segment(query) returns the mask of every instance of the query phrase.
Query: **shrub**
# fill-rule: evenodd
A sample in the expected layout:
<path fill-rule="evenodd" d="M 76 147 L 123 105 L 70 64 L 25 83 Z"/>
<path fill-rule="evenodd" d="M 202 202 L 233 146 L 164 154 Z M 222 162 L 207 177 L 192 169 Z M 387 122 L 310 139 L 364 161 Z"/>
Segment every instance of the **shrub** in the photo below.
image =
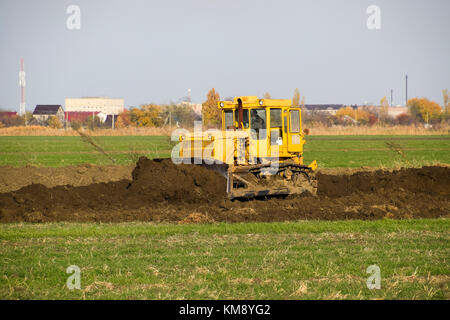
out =
<path fill-rule="evenodd" d="M 59 129 L 63 127 L 63 126 L 59 118 L 55 116 L 51 116 L 47 121 L 47 125 L 52 128 Z"/>
<path fill-rule="evenodd" d="M 396 118 L 396 123 L 402 125 L 409 125 L 413 123 L 413 119 L 410 114 L 404 113 L 400 113 Z"/>
<path fill-rule="evenodd" d="M 82 125 L 80 121 L 74 120 L 76 121 L 72 121 L 70 124 L 72 129 L 74 130 L 78 130 L 80 129 Z"/>

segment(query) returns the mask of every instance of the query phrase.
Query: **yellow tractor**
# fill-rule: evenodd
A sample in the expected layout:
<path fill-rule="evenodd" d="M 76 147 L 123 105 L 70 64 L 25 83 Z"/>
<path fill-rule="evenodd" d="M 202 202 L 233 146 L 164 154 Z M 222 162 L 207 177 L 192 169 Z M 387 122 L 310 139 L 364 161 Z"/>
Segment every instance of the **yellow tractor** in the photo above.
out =
<path fill-rule="evenodd" d="M 248 198 L 277 195 L 300 194 L 307 192 L 315 195 L 317 190 L 317 181 L 314 174 L 317 167 L 316 160 L 308 165 L 303 165 L 303 146 L 305 142 L 301 126 L 301 108 L 293 107 L 291 99 L 260 99 L 255 96 L 236 97 L 231 101 L 221 101 L 217 104 L 221 114 L 222 130 L 202 130 L 195 127 L 193 133 L 185 133 L 179 136 L 179 148 L 177 154 L 179 163 L 192 163 L 204 166 L 218 172 L 227 178 L 227 194 L 230 199 L 239 198 Z"/>

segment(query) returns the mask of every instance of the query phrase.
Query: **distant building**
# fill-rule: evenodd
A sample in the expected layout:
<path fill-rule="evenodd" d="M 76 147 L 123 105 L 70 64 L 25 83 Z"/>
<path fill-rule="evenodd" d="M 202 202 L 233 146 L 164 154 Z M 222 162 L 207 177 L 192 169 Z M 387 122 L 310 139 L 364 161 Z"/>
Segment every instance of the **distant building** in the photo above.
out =
<path fill-rule="evenodd" d="M 185 101 L 184 101 L 179 104 L 182 106 L 183 106 L 191 108 L 197 115 L 201 116 L 202 110 L 202 104 L 197 104 Z"/>
<path fill-rule="evenodd" d="M 16 112 L 0 112 L 0 118 L 11 118 L 16 116 L 19 114 Z"/>
<path fill-rule="evenodd" d="M 65 98 L 65 108 L 67 112 L 90 112 L 92 115 L 92 112 L 100 112 L 107 115 L 117 115 L 124 111 L 124 99 L 120 99 L 101 97 L 88 97 L 84 98 Z"/>
<path fill-rule="evenodd" d="M 304 108 L 307 112 L 316 112 L 325 113 L 333 115 L 335 115 L 339 109 L 340 109 L 346 106 L 339 104 L 306 104 L 305 103 Z M 356 107 L 358 106 L 350 106 L 354 109 L 358 108 Z"/>
<path fill-rule="evenodd" d="M 64 121 L 64 111 L 61 105 L 36 105 L 35 109 L 33 113 L 33 117 L 39 122 L 46 122 L 50 117 L 54 116 L 58 117 L 61 122 Z"/>
<path fill-rule="evenodd" d="M 403 113 L 408 113 L 408 107 L 406 106 L 397 106 L 395 107 L 388 107 L 388 116 L 395 118 L 399 115 Z"/>
<path fill-rule="evenodd" d="M 118 116 L 116 115 L 114 115 L 114 120 L 113 117 L 113 115 L 107 115 L 107 116 L 105 120 L 104 122 L 103 120 L 103 124 L 107 127 L 112 127 L 113 123 L 112 125 L 113 119 L 114 121 L 114 126 L 117 122 Z"/>
<path fill-rule="evenodd" d="M 396 118 L 399 115 L 405 113 L 409 113 L 408 107 L 406 106 L 402 106 L 398 105 L 400 106 L 388 106 L 387 109 L 387 115 L 392 118 Z M 382 107 L 378 105 L 373 105 L 371 106 L 364 106 L 363 109 L 369 112 L 376 114 L 380 116 L 382 109 Z"/>
<path fill-rule="evenodd" d="M 83 122 L 87 120 L 88 117 L 92 117 L 97 115 L 101 112 L 95 111 L 97 112 L 82 112 L 68 111 L 70 112 L 66 112 L 66 119 L 70 122 L 75 121 L 79 122 Z"/>

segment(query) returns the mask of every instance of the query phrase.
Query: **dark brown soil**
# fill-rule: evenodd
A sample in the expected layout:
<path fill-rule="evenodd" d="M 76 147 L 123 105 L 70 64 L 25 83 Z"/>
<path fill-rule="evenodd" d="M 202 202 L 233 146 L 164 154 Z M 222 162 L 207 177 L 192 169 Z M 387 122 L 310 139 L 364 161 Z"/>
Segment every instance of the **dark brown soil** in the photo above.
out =
<path fill-rule="evenodd" d="M 131 172 L 134 166 L 100 166 L 88 164 L 83 165 L 59 167 L 55 168 L 49 167 L 38 167 L 30 166 L 22 167 L 0 166 L 0 193 L 3 193 L 16 190 L 34 183 L 38 183 L 50 187 L 61 185 L 66 185 L 81 186 L 95 183 L 116 181 L 126 179 L 131 179 Z"/>
<path fill-rule="evenodd" d="M 124 180 L 91 184 L 84 186 L 65 186 L 47 187 L 41 184 L 32 184 L 15 191 L 0 194 L 0 222 L 100 221 L 105 222 L 138 221 L 149 221 L 187 223 L 207 223 L 217 221 L 237 222 L 250 221 L 282 221 L 306 219 L 322 219 L 327 220 L 350 219 L 412 218 L 424 217 L 431 218 L 448 216 L 450 212 L 450 167 L 426 167 L 419 169 L 405 169 L 390 171 L 367 171 L 350 174 L 332 174 L 318 173 L 319 188 L 317 197 L 309 196 L 290 196 L 286 198 L 261 199 L 249 201 L 226 201 L 225 179 L 216 173 L 194 165 L 174 165 L 170 159 L 162 160 L 149 160 L 141 157 L 132 173 L 132 180 Z"/>

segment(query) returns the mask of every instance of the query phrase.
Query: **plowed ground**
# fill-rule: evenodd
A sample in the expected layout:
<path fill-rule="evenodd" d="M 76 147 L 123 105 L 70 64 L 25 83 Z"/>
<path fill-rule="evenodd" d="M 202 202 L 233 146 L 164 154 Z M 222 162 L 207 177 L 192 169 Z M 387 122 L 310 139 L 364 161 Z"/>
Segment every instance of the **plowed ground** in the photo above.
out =
<path fill-rule="evenodd" d="M 30 184 L 20 188 L 2 185 L 0 191 L 0 222 L 47 222 L 54 221 L 103 222 L 146 221 L 192 223 L 260 221 L 266 222 L 311 219 L 331 220 L 352 219 L 360 219 L 369 220 L 387 218 L 397 219 L 426 217 L 431 219 L 450 215 L 450 168 L 443 166 L 425 167 L 418 169 L 404 169 L 392 171 L 363 171 L 346 174 L 318 172 L 318 195 L 315 197 L 308 195 L 245 201 L 230 201 L 226 199 L 225 186 L 225 179 L 216 173 L 195 165 L 175 165 L 169 160 L 151 160 L 141 157 L 129 178 L 129 169 L 102 169 L 98 167 L 88 168 L 78 177 L 83 177 L 84 182 L 77 182 L 77 178 L 61 178 L 60 183 Z M 45 168 L 34 168 L 49 176 Z M 10 179 L 3 177 L 3 181 L 12 181 Z M 113 174 L 108 180 L 108 172 Z"/>

